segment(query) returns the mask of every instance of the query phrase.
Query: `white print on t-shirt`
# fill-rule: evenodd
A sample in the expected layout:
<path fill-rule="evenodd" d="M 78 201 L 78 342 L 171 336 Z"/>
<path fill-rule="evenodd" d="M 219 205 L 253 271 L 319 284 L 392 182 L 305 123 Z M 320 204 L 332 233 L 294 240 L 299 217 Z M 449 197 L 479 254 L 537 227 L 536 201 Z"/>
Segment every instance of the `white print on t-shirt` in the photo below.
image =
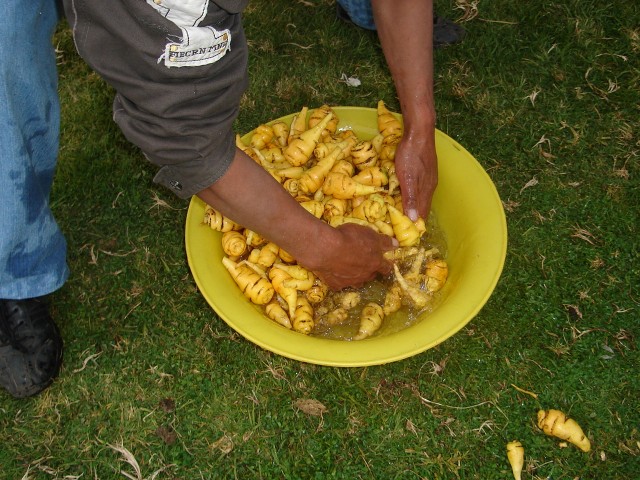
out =
<path fill-rule="evenodd" d="M 157 10 L 160 14 L 180 27 L 187 27 L 198 26 L 207 13 L 209 0 L 146 0 L 148 4 Z"/>
<path fill-rule="evenodd" d="M 170 67 L 198 66 L 214 63 L 224 56 L 230 49 L 231 34 L 229 30 L 219 31 L 211 27 L 181 27 L 182 33 L 182 43 L 176 43 L 171 42 L 166 45 L 165 50 L 159 60 L 164 62 L 165 66 Z"/>
<path fill-rule="evenodd" d="M 231 36 L 229 29 L 220 31 L 210 27 L 202 27 L 198 26 L 206 14 L 209 2 L 208 0 L 146 0 L 150 5 L 163 16 L 178 26 L 182 32 L 181 42 L 168 42 L 158 62 L 163 62 L 168 67 L 200 66 L 214 63 L 224 56 L 230 50 Z"/>

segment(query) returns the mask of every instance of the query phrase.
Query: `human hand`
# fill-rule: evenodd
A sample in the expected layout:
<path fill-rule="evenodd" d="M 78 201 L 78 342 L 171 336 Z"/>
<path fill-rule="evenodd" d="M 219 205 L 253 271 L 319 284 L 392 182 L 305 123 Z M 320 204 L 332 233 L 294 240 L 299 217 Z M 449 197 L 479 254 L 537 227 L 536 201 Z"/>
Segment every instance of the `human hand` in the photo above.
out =
<path fill-rule="evenodd" d="M 420 217 L 424 219 L 428 217 L 431 207 L 432 198 L 438 182 L 437 158 L 433 130 L 423 135 L 411 134 L 405 135 L 398 145 L 395 156 L 396 174 L 398 178 L 402 195 L 404 212 L 413 222 Z"/>
<path fill-rule="evenodd" d="M 374 279 L 378 274 L 387 275 L 392 272 L 392 264 L 383 257 L 384 252 L 397 248 L 397 241 L 388 236 L 379 234 L 369 228 L 354 224 L 345 224 L 333 230 L 332 238 L 323 239 L 320 249 L 309 253 L 312 257 L 303 261 L 299 260 L 333 290 L 338 290 L 348 287 L 360 287 L 365 283 Z"/>

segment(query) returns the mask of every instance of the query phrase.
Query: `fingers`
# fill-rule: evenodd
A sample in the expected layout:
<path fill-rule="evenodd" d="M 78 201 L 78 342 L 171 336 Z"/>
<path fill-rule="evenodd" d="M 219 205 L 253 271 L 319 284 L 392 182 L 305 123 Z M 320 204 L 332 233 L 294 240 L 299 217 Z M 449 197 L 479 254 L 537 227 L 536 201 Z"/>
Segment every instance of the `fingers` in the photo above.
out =
<path fill-rule="evenodd" d="M 416 183 L 413 178 L 408 178 L 405 183 L 403 193 L 403 208 L 404 212 L 413 222 L 417 221 L 419 216 L 425 217 L 424 209 L 420 209 L 416 196 Z"/>

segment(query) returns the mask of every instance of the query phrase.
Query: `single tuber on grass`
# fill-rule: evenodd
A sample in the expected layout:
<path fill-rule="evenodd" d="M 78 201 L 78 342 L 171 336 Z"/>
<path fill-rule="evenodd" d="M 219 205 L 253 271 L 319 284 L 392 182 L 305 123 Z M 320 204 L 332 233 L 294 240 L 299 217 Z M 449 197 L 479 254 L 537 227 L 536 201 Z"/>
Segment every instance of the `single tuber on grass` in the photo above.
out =
<path fill-rule="evenodd" d="M 591 448 L 590 441 L 583 431 L 579 424 L 574 420 L 568 417 L 561 411 L 553 409 L 547 410 L 539 410 L 537 416 L 537 423 L 539 428 L 546 434 L 550 436 L 554 436 L 560 439 L 565 440 L 573 444 L 579 448 L 584 452 L 589 452 Z"/>
<path fill-rule="evenodd" d="M 510 442 L 506 444 L 506 454 L 512 470 L 513 475 L 515 480 L 521 480 L 522 476 L 522 472 L 524 464 L 524 449 L 520 441 L 515 440 Z"/>

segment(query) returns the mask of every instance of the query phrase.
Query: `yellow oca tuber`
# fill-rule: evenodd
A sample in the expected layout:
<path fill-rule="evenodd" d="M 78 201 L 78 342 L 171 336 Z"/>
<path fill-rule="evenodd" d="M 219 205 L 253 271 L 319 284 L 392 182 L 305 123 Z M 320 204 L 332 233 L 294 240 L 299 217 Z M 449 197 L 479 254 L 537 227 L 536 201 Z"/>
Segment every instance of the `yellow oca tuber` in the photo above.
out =
<path fill-rule="evenodd" d="M 329 172 L 322 187 L 325 194 L 341 199 L 351 199 L 357 196 L 365 196 L 385 190 L 381 187 L 378 187 L 362 184 L 350 177 L 344 174 L 333 172 Z"/>
<path fill-rule="evenodd" d="M 369 302 L 363 309 L 361 313 L 359 330 L 353 340 L 361 340 L 371 336 L 380 328 L 384 315 L 383 308 L 375 302 Z"/>
<path fill-rule="evenodd" d="M 233 230 L 231 231 L 225 232 L 222 234 L 222 238 L 221 242 L 223 250 L 225 254 L 231 257 L 239 257 L 243 255 L 246 251 L 248 247 L 246 238 L 243 234 L 238 231 Z"/>
<path fill-rule="evenodd" d="M 225 232 L 233 230 L 241 230 L 242 227 L 225 216 L 218 211 L 209 206 L 207 206 L 205 210 L 204 217 L 204 223 L 210 226 L 214 230 L 222 232 Z"/>
<path fill-rule="evenodd" d="M 515 480 L 521 480 L 522 476 L 522 471 L 524 464 L 524 449 L 520 441 L 512 441 L 506 444 L 506 452 L 508 460 L 511 466 L 513 475 Z"/>
<path fill-rule="evenodd" d="M 382 100 L 379 100 L 377 107 L 377 115 L 378 130 L 383 138 L 383 144 L 391 145 L 395 145 L 400 142 L 403 132 L 402 124 L 387 108 Z"/>
<path fill-rule="evenodd" d="M 395 236 L 401 247 L 413 246 L 418 244 L 422 235 L 425 231 L 418 224 L 413 222 L 399 210 L 389 204 L 388 211 Z"/>
<path fill-rule="evenodd" d="M 589 440 L 578 423 L 574 420 L 568 417 L 561 411 L 553 409 L 541 410 L 537 413 L 538 427 L 547 435 L 556 437 L 574 444 L 584 452 L 589 452 L 591 447 Z"/>
<path fill-rule="evenodd" d="M 233 279 L 244 294 L 248 298 L 254 303 L 258 305 L 265 305 L 274 297 L 274 289 L 271 283 L 245 263 L 236 263 L 227 257 L 223 257 L 222 263 L 229 272 Z"/>
<path fill-rule="evenodd" d="M 298 138 L 294 138 L 289 144 L 284 151 L 284 156 L 289 163 L 295 167 L 305 165 L 310 159 L 315 148 L 321 137 L 323 131 L 333 116 L 333 113 L 328 113 L 324 119 L 311 128 L 304 131 Z"/>

